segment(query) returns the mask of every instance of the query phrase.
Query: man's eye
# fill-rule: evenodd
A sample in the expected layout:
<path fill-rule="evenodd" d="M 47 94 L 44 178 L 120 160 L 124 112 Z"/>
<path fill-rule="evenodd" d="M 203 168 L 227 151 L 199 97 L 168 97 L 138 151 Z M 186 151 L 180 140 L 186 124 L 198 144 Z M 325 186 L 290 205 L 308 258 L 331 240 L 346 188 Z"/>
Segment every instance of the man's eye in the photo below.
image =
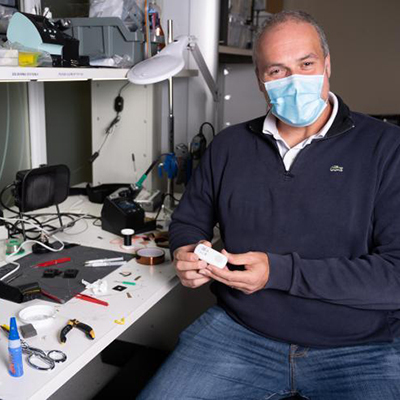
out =
<path fill-rule="evenodd" d="M 282 76 L 281 75 L 283 74 L 283 70 L 278 68 L 274 68 L 276 69 L 272 69 L 268 71 L 268 75 L 272 77 Z"/>
<path fill-rule="evenodd" d="M 314 62 L 308 61 L 306 62 L 304 62 L 303 65 L 304 67 L 308 68 L 314 65 Z"/>

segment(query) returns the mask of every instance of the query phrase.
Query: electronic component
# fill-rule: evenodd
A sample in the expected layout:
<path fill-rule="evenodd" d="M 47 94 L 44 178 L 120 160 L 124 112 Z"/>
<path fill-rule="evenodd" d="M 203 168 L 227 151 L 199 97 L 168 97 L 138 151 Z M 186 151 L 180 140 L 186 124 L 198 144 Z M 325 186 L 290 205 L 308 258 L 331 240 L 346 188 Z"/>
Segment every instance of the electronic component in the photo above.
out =
<path fill-rule="evenodd" d="M 58 269 L 48 269 L 44 271 L 42 276 L 44 277 L 42 278 L 53 278 L 57 276 L 62 274 L 62 271 Z"/>
<path fill-rule="evenodd" d="M 11 301 L 17 303 L 21 303 L 35 299 L 41 297 L 41 290 L 39 284 L 36 282 L 26 284 L 15 287 L 7 284 L 1 281 L 0 282 L 0 298 Z"/>
<path fill-rule="evenodd" d="M 64 273 L 63 278 L 72 279 L 76 277 L 78 275 L 79 271 L 78 269 L 68 269 L 64 271 Z"/>
<path fill-rule="evenodd" d="M 134 229 L 135 233 L 139 233 L 148 231 L 155 230 L 156 226 L 155 220 L 146 221 L 145 216 L 145 212 L 141 206 L 132 198 L 132 192 L 128 189 L 120 188 L 117 191 L 106 197 L 101 213 L 102 229 L 117 235 L 121 235 L 121 230 L 127 228 Z"/>
<path fill-rule="evenodd" d="M 157 190 L 150 192 L 144 189 L 136 196 L 135 201 L 147 212 L 153 212 L 159 208 L 162 202 L 163 197 L 161 191 Z"/>
<path fill-rule="evenodd" d="M 200 244 L 195 247 L 194 253 L 202 260 L 207 262 L 207 263 L 217 267 L 221 269 L 224 268 L 227 263 L 227 257 L 215 250 L 210 247 L 204 245 L 204 244 Z"/>

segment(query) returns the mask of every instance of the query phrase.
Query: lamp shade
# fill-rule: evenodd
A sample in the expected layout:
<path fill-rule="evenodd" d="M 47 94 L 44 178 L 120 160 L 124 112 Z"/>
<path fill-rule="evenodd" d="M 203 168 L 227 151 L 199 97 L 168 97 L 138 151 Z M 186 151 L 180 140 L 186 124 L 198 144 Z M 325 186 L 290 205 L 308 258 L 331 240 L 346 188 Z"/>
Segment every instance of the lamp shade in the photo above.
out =
<path fill-rule="evenodd" d="M 186 36 L 179 36 L 175 41 L 167 45 L 161 52 L 156 55 L 137 64 L 129 70 L 127 77 L 130 82 L 143 85 L 157 83 L 172 77 L 180 72 L 184 68 L 185 64 L 183 53 L 187 46 L 190 39 Z"/>

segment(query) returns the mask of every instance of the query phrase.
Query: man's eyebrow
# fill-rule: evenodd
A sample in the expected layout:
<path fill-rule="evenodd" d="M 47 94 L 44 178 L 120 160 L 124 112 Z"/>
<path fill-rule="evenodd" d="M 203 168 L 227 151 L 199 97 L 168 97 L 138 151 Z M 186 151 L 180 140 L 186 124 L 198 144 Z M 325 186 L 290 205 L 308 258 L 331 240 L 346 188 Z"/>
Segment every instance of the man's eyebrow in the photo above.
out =
<path fill-rule="evenodd" d="M 313 58 L 314 59 L 318 59 L 319 57 L 314 53 L 310 53 L 298 59 L 297 61 L 303 61 L 307 59 Z M 285 64 L 283 63 L 269 63 L 271 64 L 267 64 L 266 69 L 268 69 L 272 67 L 285 67 Z"/>
<path fill-rule="evenodd" d="M 316 59 L 319 57 L 314 53 L 310 53 L 304 56 L 297 60 L 299 61 L 303 61 L 307 59 L 312 58 Z"/>
<path fill-rule="evenodd" d="M 272 67 L 282 67 L 286 66 L 282 63 L 269 63 L 271 64 L 267 64 L 266 69 L 268 69 Z"/>

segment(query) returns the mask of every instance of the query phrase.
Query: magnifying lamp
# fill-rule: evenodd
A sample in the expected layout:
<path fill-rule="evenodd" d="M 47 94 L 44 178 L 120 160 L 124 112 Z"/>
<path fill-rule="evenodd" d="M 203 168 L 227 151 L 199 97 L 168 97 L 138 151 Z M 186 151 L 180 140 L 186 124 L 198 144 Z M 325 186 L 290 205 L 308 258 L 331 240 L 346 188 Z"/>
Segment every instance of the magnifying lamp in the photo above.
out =
<path fill-rule="evenodd" d="M 137 64 L 128 72 L 127 77 L 129 81 L 135 84 L 143 85 L 157 83 L 167 79 L 176 75 L 184 68 L 185 64 L 183 56 L 183 53 L 188 44 L 188 37 L 183 37 L 182 39 L 174 41 L 168 45 L 160 52 L 156 55 L 148 59 Z"/>
<path fill-rule="evenodd" d="M 190 50 L 213 96 L 214 101 L 218 101 L 219 95 L 217 86 L 208 68 L 197 44 L 195 36 L 178 36 L 174 41 L 166 46 L 161 52 L 156 55 L 137 64 L 128 72 L 127 77 L 129 81 L 135 84 L 143 85 L 157 83 L 173 77 L 179 73 L 185 67 L 184 56 L 185 50 Z"/>
<path fill-rule="evenodd" d="M 184 54 L 185 50 L 189 50 L 193 56 L 216 103 L 220 97 L 217 86 L 198 47 L 194 36 L 178 36 L 173 42 L 172 37 L 172 21 L 168 20 L 169 34 L 169 43 L 160 53 L 137 64 L 128 72 L 127 77 L 129 81 L 135 84 L 144 85 L 157 83 L 168 79 L 169 122 L 169 152 L 174 155 L 174 125 L 173 102 L 173 87 L 172 78 L 180 72 L 185 67 Z M 168 179 L 168 192 L 172 195 L 168 198 L 170 208 L 173 208 L 173 179 Z"/>

